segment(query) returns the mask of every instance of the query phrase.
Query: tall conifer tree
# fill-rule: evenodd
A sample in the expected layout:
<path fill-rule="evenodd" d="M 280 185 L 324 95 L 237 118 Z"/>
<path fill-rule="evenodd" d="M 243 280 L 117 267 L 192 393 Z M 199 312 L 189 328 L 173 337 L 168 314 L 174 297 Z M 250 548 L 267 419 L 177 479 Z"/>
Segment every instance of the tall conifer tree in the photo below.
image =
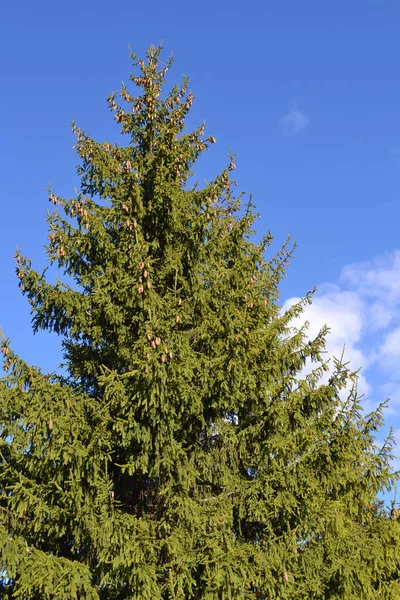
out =
<path fill-rule="evenodd" d="M 54 284 L 31 267 L 30 261 L 17 252 L 18 283 L 32 308 L 33 331 L 50 330 L 63 337 L 64 369 L 50 376 L 21 360 L 4 337 L 1 342 L 6 374 L 0 382 L 0 560 L 2 597 L 24 600 L 131 600 L 320 599 L 399 599 L 400 526 L 395 514 L 387 515 L 377 497 L 395 481 L 390 466 L 391 436 L 377 449 L 373 435 L 382 422 L 382 407 L 366 417 L 360 410 L 355 376 L 342 361 L 336 361 L 328 382 L 322 379 L 327 367 L 323 353 L 327 330 L 310 341 L 305 328 L 292 330 L 291 323 L 311 300 L 310 295 L 282 314 L 278 287 L 292 252 L 287 244 L 275 257 L 270 255 L 271 234 L 258 243 L 252 241 L 254 209 L 234 194 L 233 156 L 221 174 L 201 188 L 191 184 L 193 165 L 215 138 L 204 138 L 204 126 L 187 133 L 183 127 L 194 98 L 186 81 L 164 93 L 165 76 L 171 64 L 160 61 L 161 48 L 150 47 L 145 62 L 131 54 L 136 70 L 130 82 L 140 90 L 137 97 L 128 86 L 109 98 L 109 106 L 126 137 L 126 145 L 97 142 L 73 123 L 79 157 L 80 194 L 68 201 L 49 191 L 50 200 L 56 207 L 49 217 L 48 257 L 66 276 Z M 311 359 L 316 365 L 311 374 L 304 375 L 304 364 Z"/>

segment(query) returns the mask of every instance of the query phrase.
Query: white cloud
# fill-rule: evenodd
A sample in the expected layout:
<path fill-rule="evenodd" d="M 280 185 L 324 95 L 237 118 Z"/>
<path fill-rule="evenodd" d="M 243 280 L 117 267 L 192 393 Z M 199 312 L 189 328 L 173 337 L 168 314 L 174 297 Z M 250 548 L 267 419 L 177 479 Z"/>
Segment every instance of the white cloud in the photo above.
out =
<path fill-rule="evenodd" d="M 287 137 L 292 137 L 296 135 L 305 129 L 309 123 L 309 120 L 305 113 L 299 109 L 294 106 L 289 112 L 282 117 L 281 121 L 281 125 L 283 133 Z"/>
<path fill-rule="evenodd" d="M 314 338 L 326 324 L 331 330 L 327 338 L 327 358 L 331 358 L 331 370 L 334 365 L 331 357 L 340 358 L 344 350 L 344 362 L 350 362 L 351 370 L 357 370 L 362 367 L 366 368 L 371 361 L 360 345 L 363 329 L 363 301 L 355 292 L 342 289 L 338 285 L 326 284 L 321 287 L 321 291 L 314 296 L 312 304 L 307 306 L 302 316 L 292 323 L 294 327 L 300 327 L 306 321 L 310 322 L 307 332 L 310 339 Z M 364 373 L 359 373 L 358 389 L 359 395 L 366 395 L 370 390 L 370 386 L 366 379 Z M 296 299 L 290 299 L 284 305 L 284 309 L 288 308 Z M 309 364 L 304 372 L 310 372 L 313 365 Z M 329 372 L 325 378 L 329 378 Z"/>
<path fill-rule="evenodd" d="M 384 343 L 382 347 L 381 351 L 383 355 L 387 355 L 390 357 L 394 357 L 400 360 L 400 326 L 392 331 L 388 334 Z"/>
<path fill-rule="evenodd" d="M 378 331 L 385 328 L 389 325 L 392 320 L 394 315 L 393 310 L 380 301 L 378 301 L 371 304 L 366 304 L 365 309 L 368 316 L 367 320 L 367 324 L 368 328 L 372 331 Z"/>
<path fill-rule="evenodd" d="M 369 298 L 378 299 L 384 306 L 392 308 L 397 307 L 400 303 L 400 249 L 384 255 L 370 262 L 365 262 L 348 265 L 344 268 L 340 279 L 345 284 L 357 289 L 358 293 Z"/>
<path fill-rule="evenodd" d="M 309 337 L 314 337 L 323 326 L 327 325 L 331 331 L 327 339 L 328 356 L 340 357 L 345 346 L 344 361 L 350 361 L 351 370 L 361 369 L 358 389 L 360 394 L 365 394 L 365 407 L 370 410 L 389 395 L 392 399 L 390 406 L 390 414 L 394 416 L 400 408 L 400 250 L 371 261 L 353 264 L 344 267 L 338 282 L 333 284 L 323 284 L 313 298 L 313 303 L 306 308 L 304 315 L 293 324 L 298 327 L 307 320 L 310 324 Z M 292 298 L 285 303 L 284 308 L 288 308 L 296 299 Z M 398 418 L 400 426 L 400 413 Z"/>

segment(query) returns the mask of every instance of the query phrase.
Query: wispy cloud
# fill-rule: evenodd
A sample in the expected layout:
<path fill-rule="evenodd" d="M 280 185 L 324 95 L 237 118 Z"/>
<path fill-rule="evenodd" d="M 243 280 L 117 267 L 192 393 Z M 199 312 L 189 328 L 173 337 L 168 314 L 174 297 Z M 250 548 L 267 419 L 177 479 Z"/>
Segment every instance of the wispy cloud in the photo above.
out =
<path fill-rule="evenodd" d="M 400 326 L 392 331 L 389 332 L 383 345 L 381 351 L 384 357 L 386 356 L 400 360 Z"/>
<path fill-rule="evenodd" d="M 291 110 L 282 117 L 281 121 L 281 125 L 283 134 L 287 137 L 292 137 L 298 134 L 304 130 L 309 124 L 309 120 L 305 113 L 301 110 L 294 106 Z"/>

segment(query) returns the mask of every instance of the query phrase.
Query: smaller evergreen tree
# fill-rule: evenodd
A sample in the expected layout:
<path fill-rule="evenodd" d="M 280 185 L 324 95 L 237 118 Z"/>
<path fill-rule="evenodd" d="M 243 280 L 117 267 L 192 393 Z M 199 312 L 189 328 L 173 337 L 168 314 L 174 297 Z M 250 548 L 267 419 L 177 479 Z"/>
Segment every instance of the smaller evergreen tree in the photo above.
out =
<path fill-rule="evenodd" d="M 202 189 L 190 184 L 194 162 L 215 138 L 204 138 L 204 126 L 187 133 L 183 127 L 193 99 L 187 80 L 164 94 L 164 78 L 170 66 L 160 63 L 160 48 L 150 47 L 145 62 L 131 54 L 139 73 L 130 76 L 141 92 L 137 97 L 125 86 L 108 100 L 127 142 L 126 146 L 97 141 L 73 124 L 80 161 L 81 190 L 75 199 L 66 200 L 49 191 L 55 210 L 49 216 L 48 259 L 62 270 L 65 280 L 52 283 L 32 268 L 30 261 L 17 252 L 17 272 L 22 292 L 30 301 L 34 331 L 49 330 L 63 337 L 64 371 L 51 375 L 23 362 L 4 337 L 0 338 L 6 374 L 0 381 L 0 574 L 2 597 L 24 600 L 223 600 L 234 599 L 347 600 L 400 599 L 400 525 L 395 514 L 389 516 L 377 497 L 397 479 L 390 466 L 391 436 L 377 449 L 374 436 L 382 423 L 383 406 L 369 415 L 362 414 L 357 393 L 357 376 L 339 359 L 324 383 L 326 328 L 313 340 L 308 339 L 305 327 L 295 330 L 290 325 L 311 299 L 310 294 L 282 315 L 278 289 L 292 252 L 287 244 L 274 256 L 270 256 L 270 233 L 258 244 L 253 241 L 254 207 L 234 195 L 233 162 Z M 304 364 L 312 359 L 315 369 L 305 376 Z"/>

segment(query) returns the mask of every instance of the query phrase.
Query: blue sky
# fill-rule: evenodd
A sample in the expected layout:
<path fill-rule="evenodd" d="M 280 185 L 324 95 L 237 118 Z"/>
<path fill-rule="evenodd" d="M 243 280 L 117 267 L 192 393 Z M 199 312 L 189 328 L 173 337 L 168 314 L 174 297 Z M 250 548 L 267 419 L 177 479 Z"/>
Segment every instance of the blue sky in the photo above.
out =
<path fill-rule="evenodd" d="M 0 65 L 2 76 L 0 146 L 1 200 L 0 323 L 17 351 L 27 360 L 48 369 L 56 367 L 59 357 L 59 342 L 45 333 L 33 337 L 29 331 L 29 308 L 17 289 L 13 256 L 17 244 L 39 270 L 45 265 L 42 245 L 46 239 L 45 215 L 49 207 L 45 189 L 52 180 L 55 193 L 72 197 L 78 182 L 75 171 L 76 160 L 69 123 L 73 119 L 97 138 L 115 140 L 118 135 L 105 101 L 109 92 L 117 89 L 130 71 L 128 44 L 139 54 L 163 38 L 166 55 L 173 51 L 176 61 L 168 82 L 174 83 L 187 74 L 196 97 L 189 125 L 206 120 L 207 133 L 218 140 L 199 164 L 198 179 L 211 178 L 226 164 L 228 148 L 238 155 L 236 177 L 240 189 L 252 193 L 261 215 L 259 232 L 271 229 L 276 237 L 276 251 L 289 232 L 299 247 L 282 290 L 287 304 L 316 285 L 319 289 L 309 315 L 313 332 L 326 321 L 331 327 L 330 350 L 337 354 L 345 342 L 353 367 L 364 367 L 360 384 L 368 408 L 389 395 L 393 398 L 386 422 L 394 426 L 400 442 L 400 109 L 399 35 L 400 5 L 397 1 L 360 0 L 328 2 L 315 1 L 213 2 L 103 2 L 33 3 L 22 0 L 15 9 L 9 3 L 0 10 Z"/>

